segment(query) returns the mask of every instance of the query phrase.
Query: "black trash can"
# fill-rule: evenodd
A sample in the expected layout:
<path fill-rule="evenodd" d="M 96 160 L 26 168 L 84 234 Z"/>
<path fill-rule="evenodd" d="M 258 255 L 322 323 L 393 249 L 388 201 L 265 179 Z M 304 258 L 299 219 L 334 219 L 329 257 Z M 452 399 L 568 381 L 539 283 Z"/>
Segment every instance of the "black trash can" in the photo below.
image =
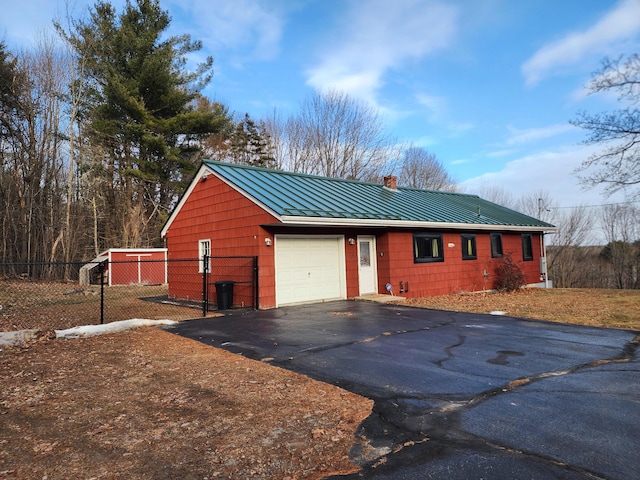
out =
<path fill-rule="evenodd" d="M 234 282 L 229 280 L 215 282 L 216 293 L 217 299 L 217 310 L 224 310 L 232 308 L 233 302 L 233 292 Z"/>

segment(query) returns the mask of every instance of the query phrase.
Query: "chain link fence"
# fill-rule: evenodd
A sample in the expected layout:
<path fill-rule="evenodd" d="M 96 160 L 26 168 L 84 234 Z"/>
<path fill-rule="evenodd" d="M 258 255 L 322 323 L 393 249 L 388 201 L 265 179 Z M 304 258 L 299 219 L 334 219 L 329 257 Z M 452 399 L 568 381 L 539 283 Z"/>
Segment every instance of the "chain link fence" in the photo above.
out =
<path fill-rule="evenodd" d="M 147 260 L 140 258 L 125 261 L 0 263 L 0 331 L 31 329 L 62 329 L 82 325 L 96 324 L 136 318 L 184 320 L 206 316 L 210 311 L 237 308 L 258 308 L 258 272 L 257 257 L 209 257 L 205 259 Z"/>

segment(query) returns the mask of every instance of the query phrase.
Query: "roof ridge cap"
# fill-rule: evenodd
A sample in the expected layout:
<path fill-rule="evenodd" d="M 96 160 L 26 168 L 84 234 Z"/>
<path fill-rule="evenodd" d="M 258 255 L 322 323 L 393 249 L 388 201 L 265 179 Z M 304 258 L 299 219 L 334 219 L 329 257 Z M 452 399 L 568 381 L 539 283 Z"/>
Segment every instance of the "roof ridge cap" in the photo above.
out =
<path fill-rule="evenodd" d="M 337 177 L 307 173 L 276 169 L 254 166 L 253 165 L 239 164 L 217 160 L 210 159 L 206 159 L 201 162 L 207 164 L 219 165 L 223 167 L 260 171 L 284 175 L 306 177 L 315 179 L 364 184 L 379 186 L 382 186 L 382 184 L 360 180 L 352 179 L 348 179 Z"/>

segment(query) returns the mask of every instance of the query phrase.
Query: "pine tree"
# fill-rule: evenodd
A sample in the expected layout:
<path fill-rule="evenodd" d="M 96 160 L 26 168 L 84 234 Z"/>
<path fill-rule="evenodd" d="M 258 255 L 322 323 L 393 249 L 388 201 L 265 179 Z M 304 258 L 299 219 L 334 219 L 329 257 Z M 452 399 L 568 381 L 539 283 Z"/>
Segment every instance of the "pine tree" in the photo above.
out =
<path fill-rule="evenodd" d="M 274 168 L 276 164 L 270 139 L 263 121 L 257 124 L 250 117 L 246 112 L 244 119 L 237 124 L 231 136 L 230 143 L 230 155 L 233 162 L 243 164 L 267 168 Z"/>
<path fill-rule="evenodd" d="M 92 86 L 87 109 L 93 142 L 105 152 L 104 169 L 111 190 L 104 195 L 106 216 L 111 222 L 107 237 L 111 246 L 134 246 L 159 241 L 159 231 L 169 209 L 195 170 L 196 152 L 205 137 L 220 130 L 229 118 L 194 107 L 200 91 L 211 79 L 213 59 L 209 57 L 193 72 L 185 71 L 186 55 L 201 49 L 201 43 L 190 39 L 189 35 L 162 38 L 170 23 L 168 12 L 161 9 L 158 0 L 128 0 L 120 16 L 109 2 L 98 1 L 91 11 L 90 21 L 74 23 L 73 30 L 65 34 L 78 55 L 87 61 L 86 81 Z"/>

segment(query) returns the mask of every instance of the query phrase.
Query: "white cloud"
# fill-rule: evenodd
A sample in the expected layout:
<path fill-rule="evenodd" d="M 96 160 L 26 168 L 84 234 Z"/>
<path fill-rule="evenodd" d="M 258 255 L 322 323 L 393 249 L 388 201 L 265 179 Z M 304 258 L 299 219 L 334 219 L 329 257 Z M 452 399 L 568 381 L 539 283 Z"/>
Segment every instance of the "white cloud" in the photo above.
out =
<path fill-rule="evenodd" d="M 438 144 L 438 139 L 433 136 L 425 135 L 420 137 L 413 140 L 412 143 L 413 146 L 420 147 L 427 149 L 433 146 Z"/>
<path fill-rule="evenodd" d="M 469 122 L 451 120 L 448 110 L 448 102 L 446 97 L 430 95 L 424 93 L 420 93 L 415 96 L 418 105 L 425 107 L 427 120 L 436 128 L 443 131 L 445 136 L 450 137 L 457 137 L 475 128 L 475 123 Z"/>
<path fill-rule="evenodd" d="M 516 153 L 514 149 L 501 149 L 497 150 L 491 151 L 485 154 L 485 156 L 492 158 L 497 158 L 514 155 Z"/>
<path fill-rule="evenodd" d="M 621 0 L 614 9 L 609 12 L 590 28 L 582 32 L 572 33 L 557 41 L 547 44 L 536 52 L 521 68 L 527 85 L 534 86 L 546 76 L 551 75 L 565 68 L 576 64 L 595 55 L 600 56 L 605 55 L 614 50 L 619 43 L 626 41 L 640 33 L 640 0 Z"/>
<path fill-rule="evenodd" d="M 60 20 L 64 26 L 66 22 L 65 18 L 67 10 L 67 5 L 64 0 L 29 0 L 18 2 L 2 1 L 2 16 L 0 16 L 0 40 L 5 40 L 11 50 L 23 48 L 31 48 L 35 46 L 41 34 L 56 36 L 53 26 L 53 20 Z M 69 14 L 75 19 L 81 18 L 86 12 L 91 3 L 78 2 L 70 1 L 68 5 Z M 125 0 L 110 1 L 117 9 Z"/>
<path fill-rule="evenodd" d="M 519 129 L 509 126 L 508 129 L 511 135 L 506 142 L 507 145 L 512 145 L 528 143 L 545 139 L 566 133 L 570 131 L 574 131 L 578 128 L 568 123 L 562 123 L 543 127 L 524 129 Z"/>
<path fill-rule="evenodd" d="M 427 3 L 413 0 L 372 0 L 366 2 L 352 1 L 348 10 L 344 13 L 343 20 L 338 29 L 330 34 L 336 40 L 325 45 L 320 57 L 319 64 L 307 71 L 307 84 L 319 90 L 335 88 L 374 104 L 377 90 L 382 86 L 384 74 L 390 69 L 398 67 L 410 60 L 420 59 L 449 45 L 455 33 L 458 13 L 457 8 L 448 4 L 431 2 Z"/>
<path fill-rule="evenodd" d="M 447 162 L 451 165 L 459 165 L 470 164 L 475 162 L 475 160 L 470 158 L 463 158 L 454 160 Z"/>
<path fill-rule="evenodd" d="M 235 54 L 248 51 L 246 55 L 252 59 L 265 60 L 271 59 L 279 53 L 282 33 L 285 23 L 286 9 L 281 2 L 272 1 L 238 0 L 231 1 L 223 0 L 162 0 L 161 9 L 168 10 L 172 19 L 170 29 L 172 34 L 190 33 L 194 40 L 202 40 L 209 51 L 216 52 L 224 49 Z M 25 2 L 4 2 L 0 22 L 0 38 L 6 36 L 9 42 L 26 46 L 31 45 L 36 34 L 44 28 L 50 28 L 55 17 L 62 18 L 66 13 L 66 0 L 29 0 Z M 72 1 L 68 3 L 72 16 L 76 19 L 82 17 L 89 7 L 93 7 L 94 2 Z M 109 0 L 119 15 L 123 12 L 125 0 Z"/>
<path fill-rule="evenodd" d="M 456 137 L 461 135 L 468 131 L 472 130 L 476 127 L 475 123 L 471 122 L 455 121 L 450 121 L 445 123 L 445 126 L 447 129 L 450 137 Z"/>
<path fill-rule="evenodd" d="M 442 97 L 436 96 L 421 93 L 416 95 L 416 99 L 419 104 L 427 108 L 433 115 L 435 117 L 441 116 L 445 109 L 446 103 L 446 99 Z"/>
<path fill-rule="evenodd" d="M 235 0 L 231 2 L 226 0 L 191 0 L 187 2 L 172 0 L 171 13 L 181 11 L 186 12 L 186 17 L 174 15 L 174 22 L 184 22 L 178 27 L 183 31 L 189 31 L 193 38 L 203 40 L 209 50 L 216 51 L 222 49 L 236 52 L 247 49 L 251 52 L 248 56 L 252 59 L 267 60 L 274 58 L 280 52 L 280 43 L 285 22 L 285 11 L 276 4 L 249 0 Z"/>
<path fill-rule="evenodd" d="M 574 172 L 591 154 L 598 150 L 599 146 L 567 146 L 553 150 L 542 151 L 517 158 L 507 163 L 498 171 L 486 173 L 460 183 L 465 192 L 474 193 L 480 191 L 483 186 L 492 185 L 498 186 L 513 194 L 516 198 L 542 190 L 549 191 L 553 200 L 560 206 L 565 207 L 581 205 L 597 205 L 613 201 L 619 197 L 615 196 L 608 199 L 602 196 L 602 189 L 596 188 L 585 191 L 580 184 Z"/>

